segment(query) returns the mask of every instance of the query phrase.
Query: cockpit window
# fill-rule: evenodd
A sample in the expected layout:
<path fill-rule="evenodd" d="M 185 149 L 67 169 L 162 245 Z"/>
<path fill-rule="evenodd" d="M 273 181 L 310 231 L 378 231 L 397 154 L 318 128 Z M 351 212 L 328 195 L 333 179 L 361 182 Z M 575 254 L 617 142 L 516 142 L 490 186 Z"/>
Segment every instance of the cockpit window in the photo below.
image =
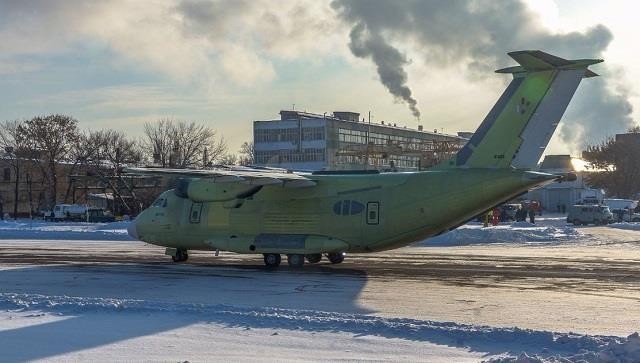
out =
<path fill-rule="evenodd" d="M 154 207 L 167 207 L 167 200 L 164 198 L 159 198 L 151 205 Z"/>

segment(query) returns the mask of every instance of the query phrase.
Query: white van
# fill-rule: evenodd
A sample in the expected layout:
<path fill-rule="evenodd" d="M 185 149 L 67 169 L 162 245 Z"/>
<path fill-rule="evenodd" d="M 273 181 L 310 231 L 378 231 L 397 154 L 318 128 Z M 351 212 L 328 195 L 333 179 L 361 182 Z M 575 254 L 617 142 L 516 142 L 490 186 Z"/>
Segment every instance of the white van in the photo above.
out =
<path fill-rule="evenodd" d="M 615 199 L 611 198 L 613 199 L 603 199 L 603 203 L 602 204 L 607 206 L 611 209 L 634 209 L 638 206 L 638 201 L 633 200 L 629 199 Z"/>
<path fill-rule="evenodd" d="M 575 225 L 590 224 L 602 225 L 614 222 L 614 216 L 607 205 L 574 205 L 569 208 L 567 219 L 567 223 L 571 223 Z"/>

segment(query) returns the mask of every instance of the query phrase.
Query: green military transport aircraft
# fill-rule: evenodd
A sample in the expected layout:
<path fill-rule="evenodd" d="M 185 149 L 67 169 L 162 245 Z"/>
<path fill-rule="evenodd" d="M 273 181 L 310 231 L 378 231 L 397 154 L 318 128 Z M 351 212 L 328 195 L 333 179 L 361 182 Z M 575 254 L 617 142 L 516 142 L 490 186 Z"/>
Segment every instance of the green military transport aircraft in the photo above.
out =
<path fill-rule="evenodd" d="M 567 60 L 539 51 L 516 51 L 508 54 L 520 65 L 496 71 L 513 74 L 513 79 L 467 144 L 454 157 L 427 171 L 384 173 L 373 171 L 323 171 L 311 173 L 295 173 L 284 170 L 237 167 L 211 170 L 128 168 L 127 173 L 181 177 L 176 188 L 165 192 L 129 226 L 129 234 L 139 240 L 164 247 L 177 263 L 188 259 L 188 250 L 221 250 L 249 254 L 263 254 L 265 264 L 270 267 L 279 266 L 282 254 L 287 255 L 289 266 L 300 267 L 305 263 L 318 263 L 325 255 L 331 263 L 342 263 L 346 252 L 373 252 L 398 248 L 451 230 L 473 217 L 536 187 L 562 180 L 565 176 L 529 171 L 537 163 L 582 78 L 596 76 L 587 66 L 603 61 L 589 59 Z"/>

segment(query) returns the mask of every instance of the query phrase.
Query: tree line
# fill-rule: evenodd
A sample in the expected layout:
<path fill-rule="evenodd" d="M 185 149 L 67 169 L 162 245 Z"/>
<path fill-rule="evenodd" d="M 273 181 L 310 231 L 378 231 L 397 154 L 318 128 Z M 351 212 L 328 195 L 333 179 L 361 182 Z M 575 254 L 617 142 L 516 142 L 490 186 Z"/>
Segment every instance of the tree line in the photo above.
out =
<path fill-rule="evenodd" d="M 640 127 L 636 127 L 629 129 L 627 134 L 623 134 L 622 137 L 611 137 L 601 143 L 588 146 L 582 155 L 583 159 L 590 163 L 589 167 L 593 171 L 587 174 L 586 179 L 591 186 L 604 189 L 611 197 L 637 199 L 640 195 Z"/>
<path fill-rule="evenodd" d="M 29 179 L 29 173 L 24 173 L 23 168 L 36 167 L 40 170 L 45 186 L 45 204 L 50 207 L 56 204 L 59 193 L 59 165 L 66 164 L 70 176 L 80 170 L 89 171 L 101 177 L 109 184 L 111 177 L 120 176 L 123 166 L 144 165 L 177 168 L 205 168 L 220 164 L 237 164 L 248 165 L 253 163 L 252 142 L 245 142 L 237 155 L 229 152 L 227 144 L 222 136 L 214 129 L 201 123 L 177 120 L 165 119 L 144 123 L 144 135 L 139 138 L 130 137 L 124 131 L 111 129 L 91 130 L 80 129 L 76 119 L 68 115 L 53 114 L 45 116 L 38 116 L 31 119 L 6 121 L 0 123 L 0 146 L 13 173 L 15 186 L 15 214 L 17 210 L 19 188 L 22 176 Z M 70 183 L 62 200 L 67 201 L 71 186 Z"/>

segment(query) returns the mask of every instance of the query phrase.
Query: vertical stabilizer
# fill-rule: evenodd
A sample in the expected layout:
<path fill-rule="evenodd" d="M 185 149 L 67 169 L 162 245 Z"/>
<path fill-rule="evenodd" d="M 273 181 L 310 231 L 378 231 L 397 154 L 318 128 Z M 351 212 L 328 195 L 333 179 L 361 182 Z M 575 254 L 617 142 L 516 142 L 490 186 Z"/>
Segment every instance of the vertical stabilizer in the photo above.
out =
<path fill-rule="evenodd" d="M 601 62 L 603 60 L 567 60 L 539 51 L 517 51 L 508 54 L 521 65 L 498 70 L 497 73 L 512 73 L 514 78 L 466 145 L 450 160 L 440 165 L 440 167 L 487 168 L 534 168 L 539 160 L 578 86 L 582 78 L 596 76 L 593 72 L 587 69 L 589 65 Z"/>

